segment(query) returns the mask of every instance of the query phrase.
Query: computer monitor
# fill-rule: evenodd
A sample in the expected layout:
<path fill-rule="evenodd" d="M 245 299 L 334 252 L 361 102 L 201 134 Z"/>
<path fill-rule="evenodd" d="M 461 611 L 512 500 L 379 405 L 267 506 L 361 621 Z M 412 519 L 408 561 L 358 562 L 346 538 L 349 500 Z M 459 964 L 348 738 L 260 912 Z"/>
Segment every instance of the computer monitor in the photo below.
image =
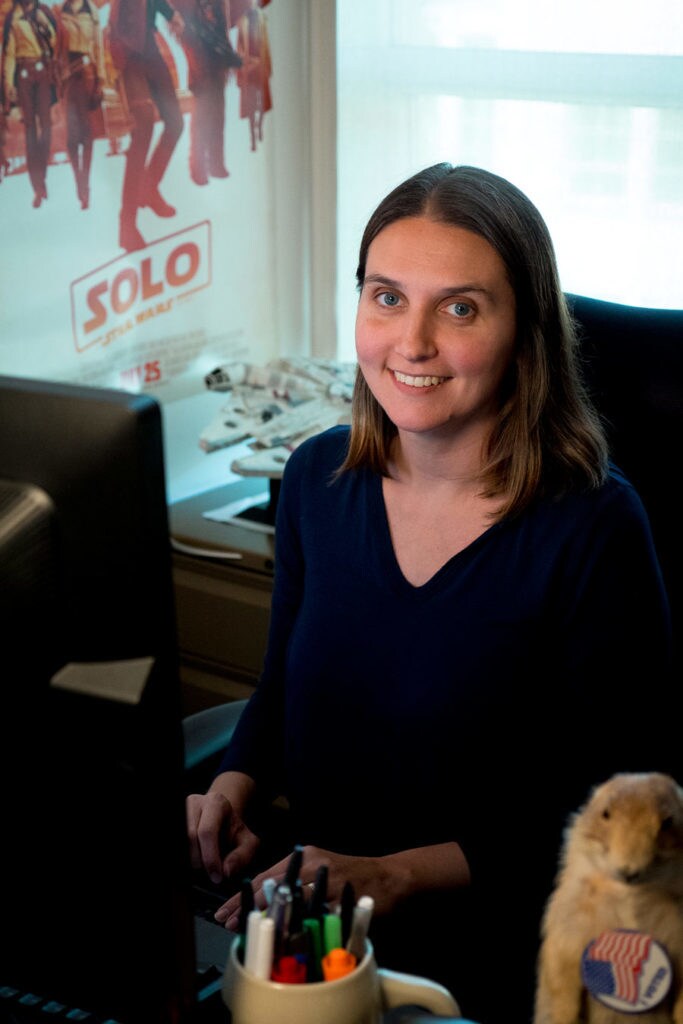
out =
<path fill-rule="evenodd" d="M 191 874 L 184 813 L 182 726 L 160 406 L 151 397 L 98 388 L 0 376 L 0 720 L 2 724 L 2 861 L 0 871 L 0 987 L 12 988 L 126 1024 L 180 1023 L 194 1019 L 194 939 L 190 892 Z"/>

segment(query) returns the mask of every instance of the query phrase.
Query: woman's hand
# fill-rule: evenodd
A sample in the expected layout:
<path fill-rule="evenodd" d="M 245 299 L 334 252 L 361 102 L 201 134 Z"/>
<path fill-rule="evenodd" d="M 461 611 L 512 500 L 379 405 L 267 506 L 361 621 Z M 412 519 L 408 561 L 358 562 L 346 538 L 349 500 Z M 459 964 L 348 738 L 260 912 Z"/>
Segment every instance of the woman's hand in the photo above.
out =
<path fill-rule="evenodd" d="M 229 772 L 218 776 L 206 794 L 191 794 L 186 801 L 186 815 L 192 867 L 196 869 L 205 869 L 212 882 L 216 884 L 236 873 L 242 873 L 256 853 L 260 840 L 245 823 L 242 816 L 244 808 L 253 790 L 253 781 L 242 773 Z"/>
<path fill-rule="evenodd" d="M 395 906 L 414 892 L 440 887 L 453 888 L 469 883 L 469 871 L 460 847 L 454 842 L 400 852 L 381 857 L 348 856 L 312 846 L 305 846 L 299 876 L 306 893 L 311 892 L 318 868 L 322 865 L 327 865 L 328 877 L 326 901 L 332 913 L 341 901 L 342 890 L 347 880 L 352 884 L 356 898 L 366 894 L 374 899 L 374 914 L 381 915 L 390 912 Z M 278 884 L 284 880 L 290 858 L 285 858 L 257 876 L 252 880 L 255 908 L 265 909 L 266 901 L 263 891 L 263 881 L 271 877 Z M 239 916 L 240 895 L 236 894 L 216 911 L 215 917 L 229 929 L 236 930 Z"/>

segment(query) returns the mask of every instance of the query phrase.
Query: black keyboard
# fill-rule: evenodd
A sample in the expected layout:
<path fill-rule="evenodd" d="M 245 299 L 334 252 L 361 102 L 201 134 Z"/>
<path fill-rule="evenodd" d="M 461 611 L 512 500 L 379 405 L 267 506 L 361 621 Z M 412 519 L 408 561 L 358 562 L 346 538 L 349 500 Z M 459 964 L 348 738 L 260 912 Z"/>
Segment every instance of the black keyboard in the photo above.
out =
<path fill-rule="evenodd" d="M 107 1015 L 102 1016 L 80 1007 L 69 1006 L 38 993 L 23 991 L 12 986 L 0 986 L 0 1021 L 4 1024 L 48 1024 L 53 1021 L 57 1024 L 66 1024 L 67 1020 L 73 1024 L 121 1024 L 117 1019 Z"/>
<path fill-rule="evenodd" d="M 196 954 L 195 986 L 197 998 L 197 1020 L 202 1023 L 218 1020 L 225 1024 L 227 1011 L 221 1001 L 221 986 L 223 971 L 233 936 L 213 918 L 214 913 L 227 897 L 225 893 L 200 886 L 193 886 L 192 891 Z M 95 1024 L 125 1024 L 114 1015 L 80 1006 L 70 1006 L 43 993 L 30 991 L 5 984 L 0 977 L 0 1024 Z"/>

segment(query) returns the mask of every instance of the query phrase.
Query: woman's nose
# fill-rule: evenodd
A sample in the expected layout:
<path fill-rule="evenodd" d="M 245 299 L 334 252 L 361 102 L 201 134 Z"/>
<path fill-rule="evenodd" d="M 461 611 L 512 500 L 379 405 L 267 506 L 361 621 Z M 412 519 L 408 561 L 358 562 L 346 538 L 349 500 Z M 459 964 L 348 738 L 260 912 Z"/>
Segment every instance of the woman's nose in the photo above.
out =
<path fill-rule="evenodd" d="M 395 343 L 395 351 L 409 362 L 431 358 L 437 354 L 437 347 L 431 317 L 418 311 L 405 317 L 402 322 L 400 334 Z"/>

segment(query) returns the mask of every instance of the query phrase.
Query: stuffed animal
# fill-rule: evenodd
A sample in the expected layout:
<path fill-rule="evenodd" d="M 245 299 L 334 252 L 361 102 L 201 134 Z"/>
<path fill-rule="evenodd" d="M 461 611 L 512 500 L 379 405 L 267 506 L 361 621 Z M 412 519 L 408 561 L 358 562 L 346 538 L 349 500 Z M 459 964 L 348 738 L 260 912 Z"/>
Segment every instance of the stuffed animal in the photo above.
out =
<path fill-rule="evenodd" d="M 570 819 L 565 836 L 556 883 L 545 910 L 541 932 L 534 1024 L 683 1024 L 683 791 L 672 777 L 660 773 L 624 774 L 617 774 L 593 790 L 584 806 Z"/>

